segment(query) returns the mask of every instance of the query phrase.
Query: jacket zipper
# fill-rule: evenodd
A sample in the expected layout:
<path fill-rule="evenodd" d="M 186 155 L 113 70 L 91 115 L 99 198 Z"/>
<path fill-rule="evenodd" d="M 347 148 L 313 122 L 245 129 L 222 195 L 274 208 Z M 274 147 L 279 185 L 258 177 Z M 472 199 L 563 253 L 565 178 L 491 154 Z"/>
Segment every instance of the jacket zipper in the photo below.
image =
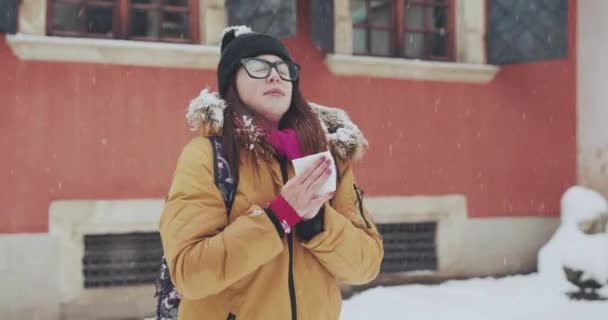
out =
<path fill-rule="evenodd" d="M 355 183 L 354 187 L 356 194 L 359 207 L 360 214 L 362 217 L 368 229 L 372 228 L 366 217 L 365 216 L 364 212 L 362 199 L 363 197 L 363 192 Z"/>
<path fill-rule="evenodd" d="M 292 320 L 297 320 L 297 308 L 295 292 L 295 286 L 293 274 L 293 234 L 289 233 L 287 236 L 288 243 L 289 257 L 289 265 L 288 282 L 291 305 Z M 288 176 L 287 169 L 287 164 L 285 158 L 281 158 L 279 162 L 280 162 L 281 174 L 282 175 L 283 185 L 287 183 Z"/>

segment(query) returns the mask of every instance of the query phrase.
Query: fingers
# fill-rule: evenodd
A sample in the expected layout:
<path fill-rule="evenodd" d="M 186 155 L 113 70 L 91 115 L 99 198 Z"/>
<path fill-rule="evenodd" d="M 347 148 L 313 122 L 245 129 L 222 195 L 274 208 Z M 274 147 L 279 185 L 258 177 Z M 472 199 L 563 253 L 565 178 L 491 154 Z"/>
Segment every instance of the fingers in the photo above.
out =
<path fill-rule="evenodd" d="M 331 168 L 326 168 L 309 186 L 306 190 L 308 192 L 314 195 L 323 185 L 328 179 L 331 174 Z"/>
<path fill-rule="evenodd" d="M 297 181 L 299 181 L 303 184 L 307 179 L 313 172 L 315 170 L 324 163 L 325 158 L 323 157 L 322 157 L 318 159 L 312 164 L 304 170 L 301 174 L 296 177 Z"/>
<path fill-rule="evenodd" d="M 323 159 L 321 163 L 311 172 L 311 174 L 306 177 L 302 182 L 306 189 L 311 189 L 311 185 L 324 175 L 329 173 L 325 171 L 329 171 L 330 174 L 331 173 L 331 169 L 329 167 L 332 161 L 326 158 L 321 158 Z"/>

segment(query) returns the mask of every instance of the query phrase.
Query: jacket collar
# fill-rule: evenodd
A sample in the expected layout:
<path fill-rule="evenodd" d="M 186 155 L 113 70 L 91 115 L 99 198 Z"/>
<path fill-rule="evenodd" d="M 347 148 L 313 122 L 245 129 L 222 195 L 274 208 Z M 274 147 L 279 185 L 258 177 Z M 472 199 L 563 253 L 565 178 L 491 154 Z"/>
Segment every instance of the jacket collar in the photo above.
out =
<path fill-rule="evenodd" d="M 333 154 L 345 161 L 355 161 L 361 159 L 368 148 L 368 142 L 359 128 L 351 120 L 346 112 L 342 109 L 323 106 L 315 103 L 309 102 L 310 105 L 319 118 L 328 138 L 329 145 Z M 226 102 L 221 98 L 217 92 L 212 92 L 205 88 L 198 96 L 191 101 L 188 107 L 186 118 L 193 131 L 201 130 L 202 134 L 208 136 L 214 136 L 221 135 L 224 119 L 224 111 L 226 107 Z"/>

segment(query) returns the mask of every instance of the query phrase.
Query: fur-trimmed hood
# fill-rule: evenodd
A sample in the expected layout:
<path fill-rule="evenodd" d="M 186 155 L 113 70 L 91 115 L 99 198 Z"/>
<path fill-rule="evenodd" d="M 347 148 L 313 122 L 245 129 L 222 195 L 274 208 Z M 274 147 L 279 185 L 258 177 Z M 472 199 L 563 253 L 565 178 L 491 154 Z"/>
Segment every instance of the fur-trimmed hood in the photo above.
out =
<path fill-rule="evenodd" d="M 345 161 L 353 161 L 361 159 L 368 147 L 368 142 L 361 131 L 350 119 L 347 113 L 343 110 L 324 106 L 314 103 L 308 102 L 314 112 L 319 116 L 322 126 L 327 133 L 329 145 L 333 154 Z M 220 97 L 218 93 L 205 89 L 201 91 L 200 95 L 192 100 L 188 107 L 186 118 L 193 131 L 200 130 L 206 135 L 221 135 L 224 119 L 224 111 L 226 107 L 226 102 Z"/>

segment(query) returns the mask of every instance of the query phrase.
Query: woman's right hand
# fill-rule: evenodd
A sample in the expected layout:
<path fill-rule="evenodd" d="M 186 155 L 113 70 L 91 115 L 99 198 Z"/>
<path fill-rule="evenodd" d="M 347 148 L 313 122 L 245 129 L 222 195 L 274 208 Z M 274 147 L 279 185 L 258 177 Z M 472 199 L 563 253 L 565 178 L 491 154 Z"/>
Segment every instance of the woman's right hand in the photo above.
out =
<path fill-rule="evenodd" d="M 333 196 L 333 193 L 322 195 L 317 195 L 320 189 L 330 176 L 332 171 L 331 165 L 333 161 L 325 156 L 316 161 L 309 167 L 304 170 L 301 174 L 289 180 L 282 188 L 281 195 L 298 214 L 304 220 L 308 220 L 314 218 L 323 204 Z"/>

